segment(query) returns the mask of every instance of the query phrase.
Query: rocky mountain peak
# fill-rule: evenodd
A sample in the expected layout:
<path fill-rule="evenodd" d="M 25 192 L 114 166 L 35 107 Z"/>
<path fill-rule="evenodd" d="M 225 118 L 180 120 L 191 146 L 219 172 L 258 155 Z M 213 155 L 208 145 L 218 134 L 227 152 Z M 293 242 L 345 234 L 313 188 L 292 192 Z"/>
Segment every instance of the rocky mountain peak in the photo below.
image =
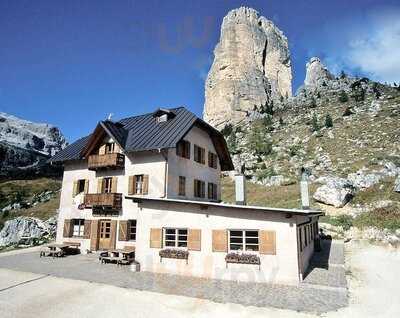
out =
<path fill-rule="evenodd" d="M 292 77 L 288 40 L 283 33 L 270 21 L 251 8 L 241 7 L 231 11 L 224 17 L 221 29 L 220 39 L 214 51 L 215 56 L 205 84 L 205 96 L 204 119 L 214 126 L 220 129 L 224 127 L 227 122 L 238 123 L 246 117 L 247 113 L 257 107 L 262 107 L 274 100 L 290 97 L 292 93 L 291 81 Z"/>
<path fill-rule="evenodd" d="M 312 57 L 308 63 L 306 65 L 306 75 L 305 79 L 304 84 L 307 87 L 318 87 L 331 80 L 335 79 L 335 78 L 329 71 L 321 61 L 318 57 Z"/>
<path fill-rule="evenodd" d="M 0 141 L 4 142 L 17 147 L 29 150 L 33 150 L 45 155 L 52 156 L 67 145 L 65 138 L 57 127 L 44 123 L 35 123 L 15 117 L 15 116 L 0 112 Z"/>

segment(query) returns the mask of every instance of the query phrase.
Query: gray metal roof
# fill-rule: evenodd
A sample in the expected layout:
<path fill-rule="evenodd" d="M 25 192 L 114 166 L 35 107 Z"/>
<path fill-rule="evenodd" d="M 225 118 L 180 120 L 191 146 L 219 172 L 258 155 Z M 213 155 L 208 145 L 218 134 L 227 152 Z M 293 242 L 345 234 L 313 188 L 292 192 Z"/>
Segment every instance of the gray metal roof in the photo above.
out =
<path fill-rule="evenodd" d="M 179 199 L 173 199 L 152 197 L 136 196 L 125 196 L 126 199 L 130 199 L 138 203 L 149 201 L 150 202 L 160 202 L 180 204 L 184 204 L 197 205 L 207 207 L 228 208 L 244 210 L 248 210 L 264 212 L 287 213 L 299 215 L 317 216 L 321 216 L 325 214 L 320 210 L 308 209 L 299 209 L 279 208 L 259 206 L 240 205 L 224 203 L 209 202 L 203 201 L 199 201 Z"/>
<path fill-rule="evenodd" d="M 155 112 L 123 119 L 116 123 L 107 120 L 99 123 L 109 135 L 117 141 L 123 148 L 127 152 L 134 152 L 159 149 L 173 148 L 188 132 L 195 124 L 208 132 L 216 147 L 220 160 L 222 170 L 233 170 L 233 166 L 225 140 L 221 133 L 206 123 L 184 107 L 167 109 L 174 114 L 168 121 L 158 123 L 153 116 Z M 90 139 L 91 134 L 73 143 L 58 153 L 49 160 L 51 162 L 60 162 L 83 159 L 81 154 Z"/>

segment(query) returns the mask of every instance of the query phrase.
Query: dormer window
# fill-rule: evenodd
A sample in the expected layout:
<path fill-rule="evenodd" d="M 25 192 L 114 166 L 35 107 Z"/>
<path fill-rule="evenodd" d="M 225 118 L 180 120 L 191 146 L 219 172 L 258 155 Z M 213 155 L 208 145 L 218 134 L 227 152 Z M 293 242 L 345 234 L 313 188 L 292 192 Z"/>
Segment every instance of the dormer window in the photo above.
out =
<path fill-rule="evenodd" d="M 105 154 L 107 154 L 114 153 L 115 149 L 115 143 L 109 143 L 111 142 L 105 144 Z"/>
<path fill-rule="evenodd" d="M 157 122 L 159 123 L 166 122 L 168 120 L 168 116 L 167 114 L 163 114 L 157 117 L 156 118 Z"/>

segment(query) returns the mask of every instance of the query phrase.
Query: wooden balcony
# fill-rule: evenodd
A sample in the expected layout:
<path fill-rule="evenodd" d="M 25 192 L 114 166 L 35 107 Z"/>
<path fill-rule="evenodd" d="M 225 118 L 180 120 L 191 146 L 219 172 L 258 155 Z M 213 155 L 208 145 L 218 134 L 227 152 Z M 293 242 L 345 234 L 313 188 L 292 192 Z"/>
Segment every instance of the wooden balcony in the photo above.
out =
<path fill-rule="evenodd" d="M 84 203 L 86 207 L 99 208 L 115 210 L 120 210 L 122 207 L 122 194 L 120 193 L 101 193 L 99 194 L 86 194 L 84 198 Z"/>
<path fill-rule="evenodd" d="M 90 170 L 111 169 L 123 169 L 124 167 L 125 156 L 123 154 L 119 153 L 109 153 L 111 154 L 97 155 L 93 155 L 89 156 L 88 161 L 88 169 Z"/>

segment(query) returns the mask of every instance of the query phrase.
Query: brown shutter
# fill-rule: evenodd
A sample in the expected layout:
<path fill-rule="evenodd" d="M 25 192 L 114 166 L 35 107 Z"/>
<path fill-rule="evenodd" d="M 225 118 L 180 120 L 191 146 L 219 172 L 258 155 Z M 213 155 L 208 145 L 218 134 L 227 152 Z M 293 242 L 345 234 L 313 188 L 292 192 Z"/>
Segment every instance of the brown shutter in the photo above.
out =
<path fill-rule="evenodd" d="M 188 232 L 188 250 L 200 251 L 201 249 L 201 230 L 199 229 L 189 229 Z"/>
<path fill-rule="evenodd" d="M 119 236 L 118 240 L 121 241 L 127 241 L 128 239 L 128 232 L 127 234 L 128 228 L 128 221 L 120 221 L 119 224 Z"/>
<path fill-rule="evenodd" d="M 190 159 L 191 146 L 190 142 L 187 141 L 186 144 L 185 151 L 186 149 L 186 154 L 185 154 L 187 159 Z"/>
<path fill-rule="evenodd" d="M 204 148 L 200 148 L 201 150 L 201 163 L 204 164 L 205 164 L 205 149 Z"/>
<path fill-rule="evenodd" d="M 112 187 L 111 192 L 113 193 L 117 193 L 117 184 L 118 178 L 116 177 L 112 177 L 112 185 L 111 185 Z"/>
<path fill-rule="evenodd" d="M 207 190 L 208 194 L 208 199 L 212 199 L 212 184 L 210 183 L 208 183 L 208 192 Z"/>
<path fill-rule="evenodd" d="M 259 232 L 259 239 L 260 243 L 259 250 L 260 254 L 263 254 L 276 255 L 276 235 L 275 231 L 270 231 L 262 230 L 260 231 Z"/>
<path fill-rule="evenodd" d="M 117 143 L 115 143 L 114 146 L 114 153 L 120 153 L 121 151 L 121 149 Z"/>
<path fill-rule="evenodd" d="M 103 178 L 98 178 L 97 191 L 97 193 L 103 193 Z"/>
<path fill-rule="evenodd" d="M 85 181 L 84 189 L 84 193 L 87 194 L 89 191 L 89 181 L 87 178 Z"/>
<path fill-rule="evenodd" d="M 99 221 L 97 220 L 92 220 L 91 225 L 91 235 L 90 250 L 93 251 L 99 250 L 98 249 L 98 227 Z"/>
<path fill-rule="evenodd" d="M 148 194 L 149 182 L 149 175 L 144 175 L 143 178 L 143 192 L 142 194 L 146 195 Z"/>
<path fill-rule="evenodd" d="M 110 243 L 110 247 L 111 249 L 115 249 L 116 246 L 117 222 L 116 220 L 112 220 L 111 222 Z"/>
<path fill-rule="evenodd" d="M 99 151 L 99 155 L 104 155 L 106 151 L 106 146 L 104 143 L 101 147 L 100 145 Z"/>
<path fill-rule="evenodd" d="M 66 219 L 64 220 L 63 237 L 71 237 L 72 235 L 72 229 L 73 229 L 71 225 L 72 221 L 71 219 Z"/>
<path fill-rule="evenodd" d="M 203 181 L 201 181 L 200 185 L 201 183 L 201 197 L 204 198 L 205 198 L 205 182 Z"/>
<path fill-rule="evenodd" d="M 89 239 L 90 238 L 91 228 L 91 220 L 85 220 L 84 223 L 84 237 L 85 239 Z"/>
<path fill-rule="evenodd" d="M 150 248 L 161 248 L 162 246 L 162 229 L 160 228 L 151 228 L 150 231 Z"/>
<path fill-rule="evenodd" d="M 197 180 L 194 180 L 194 196 L 196 197 L 200 196 L 197 194 L 199 193 L 198 190 L 198 184 Z"/>
<path fill-rule="evenodd" d="M 228 249 L 227 232 L 226 230 L 212 230 L 212 251 L 215 252 L 227 252 Z"/>
<path fill-rule="evenodd" d="M 135 176 L 129 176 L 128 191 L 128 195 L 132 195 L 135 194 L 134 187 L 136 182 L 135 181 Z"/>
<path fill-rule="evenodd" d="M 75 197 L 78 193 L 78 182 L 77 180 L 73 182 L 73 189 L 72 196 Z"/>

